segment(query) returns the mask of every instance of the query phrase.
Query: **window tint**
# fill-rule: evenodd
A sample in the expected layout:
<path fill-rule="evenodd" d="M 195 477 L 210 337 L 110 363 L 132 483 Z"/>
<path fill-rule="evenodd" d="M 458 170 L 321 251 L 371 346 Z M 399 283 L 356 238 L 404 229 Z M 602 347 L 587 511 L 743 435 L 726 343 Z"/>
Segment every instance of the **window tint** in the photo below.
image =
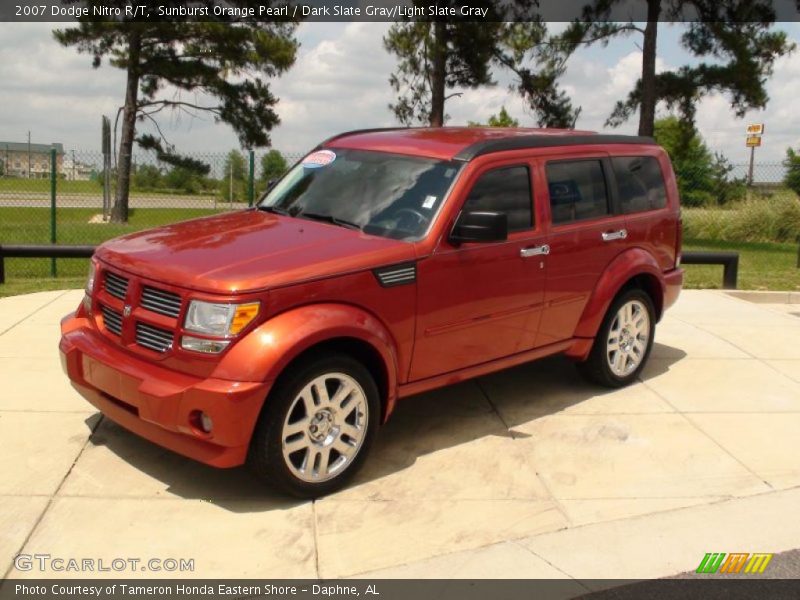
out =
<path fill-rule="evenodd" d="M 464 210 L 501 212 L 507 215 L 509 232 L 530 229 L 533 225 L 530 177 L 528 168 L 523 166 L 517 166 L 490 171 L 481 176 L 470 192 L 464 206 Z"/>
<path fill-rule="evenodd" d="M 580 160 L 549 163 L 546 168 L 553 223 L 564 223 L 579 220 L 595 218 L 609 214 L 609 202 L 603 170 L 600 160 Z"/>
<path fill-rule="evenodd" d="M 627 214 L 652 210 L 666 207 L 666 192 L 661 169 L 656 158 L 652 157 L 618 157 L 612 159 L 613 166 L 618 186 L 622 212 Z"/>

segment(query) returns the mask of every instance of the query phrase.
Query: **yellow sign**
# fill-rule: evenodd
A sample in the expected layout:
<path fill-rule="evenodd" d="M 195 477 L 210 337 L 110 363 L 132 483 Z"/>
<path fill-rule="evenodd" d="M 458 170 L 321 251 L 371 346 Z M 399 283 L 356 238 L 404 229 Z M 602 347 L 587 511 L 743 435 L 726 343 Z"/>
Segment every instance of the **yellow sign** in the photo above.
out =
<path fill-rule="evenodd" d="M 746 147 L 760 147 L 762 139 L 760 135 L 749 135 L 746 139 Z"/>
<path fill-rule="evenodd" d="M 751 124 L 747 126 L 746 132 L 748 136 L 759 136 L 764 134 L 764 123 L 760 124 Z"/>

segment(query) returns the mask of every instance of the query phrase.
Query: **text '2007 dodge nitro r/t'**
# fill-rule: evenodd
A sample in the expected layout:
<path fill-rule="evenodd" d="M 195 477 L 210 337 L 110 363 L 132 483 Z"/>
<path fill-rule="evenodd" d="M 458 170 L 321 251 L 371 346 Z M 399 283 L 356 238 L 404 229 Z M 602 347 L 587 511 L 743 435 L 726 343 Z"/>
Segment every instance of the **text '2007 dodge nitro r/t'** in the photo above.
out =
<path fill-rule="evenodd" d="M 102 244 L 93 256 L 84 302 L 62 322 L 61 356 L 74 387 L 107 417 L 150 441 L 212 466 L 231 467 L 247 463 L 274 486 L 300 497 L 315 497 L 340 488 L 362 464 L 377 433 L 401 398 L 557 353 L 568 355 L 587 378 L 606 386 L 624 386 L 636 378 L 649 356 L 657 321 L 678 296 L 682 282 L 680 209 L 675 178 L 666 152 L 647 138 L 547 129 L 425 128 L 356 131 L 330 138 L 299 162 L 268 190 L 256 207 L 127 235 Z"/>

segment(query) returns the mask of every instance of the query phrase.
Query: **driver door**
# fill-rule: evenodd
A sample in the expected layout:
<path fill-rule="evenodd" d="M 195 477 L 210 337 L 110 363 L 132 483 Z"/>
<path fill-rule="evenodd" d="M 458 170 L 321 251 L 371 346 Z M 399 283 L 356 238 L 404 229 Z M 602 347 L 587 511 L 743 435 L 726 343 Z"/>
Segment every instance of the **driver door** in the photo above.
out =
<path fill-rule="evenodd" d="M 444 238 L 432 255 L 418 262 L 418 311 L 415 346 L 409 380 L 414 381 L 454 371 L 517 353 L 533 347 L 543 307 L 546 266 L 546 237 L 534 212 L 531 164 L 517 160 L 506 164 L 492 163 L 474 174 L 466 198 L 457 199 L 462 205 L 462 211 L 489 211 L 506 213 L 508 220 L 509 239 L 493 242 L 471 242 L 458 245 Z"/>

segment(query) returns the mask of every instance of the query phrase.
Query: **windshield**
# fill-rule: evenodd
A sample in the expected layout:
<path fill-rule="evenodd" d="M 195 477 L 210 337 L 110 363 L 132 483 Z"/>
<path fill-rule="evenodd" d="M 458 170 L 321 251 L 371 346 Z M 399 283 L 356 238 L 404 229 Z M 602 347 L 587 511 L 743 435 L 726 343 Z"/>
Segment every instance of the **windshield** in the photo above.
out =
<path fill-rule="evenodd" d="M 344 226 L 357 227 L 366 233 L 403 240 L 415 240 L 424 235 L 443 202 L 444 198 L 460 167 L 460 163 L 370 151 L 337 149 L 313 151 L 293 168 L 266 194 L 259 204 L 260 209 L 283 213 L 293 216 L 318 219 Z"/>

